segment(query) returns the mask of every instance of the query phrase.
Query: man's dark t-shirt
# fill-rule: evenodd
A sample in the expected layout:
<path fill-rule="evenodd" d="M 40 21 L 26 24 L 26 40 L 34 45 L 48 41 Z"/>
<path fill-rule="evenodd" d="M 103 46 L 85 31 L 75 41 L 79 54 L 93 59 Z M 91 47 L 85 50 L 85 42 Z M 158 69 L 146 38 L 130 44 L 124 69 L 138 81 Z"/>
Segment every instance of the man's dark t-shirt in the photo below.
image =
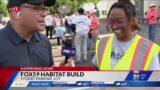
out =
<path fill-rule="evenodd" d="M 13 66 L 17 67 L 22 66 L 36 66 L 40 67 L 47 66 L 51 66 L 53 65 L 53 61 L 51 49 L 51 45 L 48 39 L 44 36 L 38 32 L 34 33 L 32 37 L 30 42 L 25 41 L 25 40 L 18 35 L 13 29 L 10 23 L 10 21 L 3 30 L 0 30 L 0 67 L 9 67 Z"/>

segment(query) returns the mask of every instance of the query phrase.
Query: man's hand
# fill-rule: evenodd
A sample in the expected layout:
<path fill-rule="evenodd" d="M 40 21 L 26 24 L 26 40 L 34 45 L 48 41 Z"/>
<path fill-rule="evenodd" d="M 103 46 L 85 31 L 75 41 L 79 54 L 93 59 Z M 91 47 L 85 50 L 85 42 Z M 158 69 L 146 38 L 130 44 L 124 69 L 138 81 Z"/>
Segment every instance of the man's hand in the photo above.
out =
<path fill-rule="evenodd" d="M 72 58 L 69 58 L 67 63 L 65 65 L 64 61 L 61 62 L 59 66 L 71 67 L 75 67 L 75 66 L 74 62 Z"/>

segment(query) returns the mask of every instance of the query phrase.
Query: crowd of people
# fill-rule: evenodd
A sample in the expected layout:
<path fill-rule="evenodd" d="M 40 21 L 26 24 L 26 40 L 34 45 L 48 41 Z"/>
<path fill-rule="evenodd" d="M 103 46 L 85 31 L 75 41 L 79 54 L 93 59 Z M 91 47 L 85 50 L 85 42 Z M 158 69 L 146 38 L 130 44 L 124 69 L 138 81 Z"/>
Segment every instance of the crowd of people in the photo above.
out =
<path fill-rule="evenodd" d="M 57 13 L 53 15 L 52 15 L 48 12 L 46 16 L 45 17 L 45 21 L 46 29 L 45 27 L 46 32 L 46 36 L 50 39 L 53 39 L 53 34 L 57 40 L 57 45 L 63 45 L 65 41 L 65 34 L 68 34 L 73 37 L 71 38 L 74 40 L 73 45 L 76 49 L 76 61 L 78 61 L 80 63 L 87 60 L 87 50 L 91 50 L 95 51 L 94 46 L 95 48 L 96 41 L 98 37 L 99 33 L 99 32 L 98 28 L 100 23 L 98 18 L 95 13 L 96 13 L 96 10 L 94 9 L 92 9 L 88 11 L 86 11 L 82 8 L 81 8 L 76 12 L 72 12 L 62 17 L 63 16 L 59 13 L 58 15 Z M 92 37 L 93 38 L 89 38 L 88 36 L 88 33 L 90 33 Z M 82 56 L 82 53 L 84 58 L 80 57 Z M 62 43 L 62 44 L 60 43 L 61 41 Z"/>
<path fill-rule="evenodd" d="M 49 66 L 53 66 L 54 64 L 51 48 L 51 44 L 47 37 L 41 34 L 40 31 L 42 31 L 45 29 L 45 25 L 44 21 L 45 19 L 46 13 L 48 10 L 49 9 L 45 7 L 53 6 L 55 4 L 55 0 L 24 0 L 9 0 L 7 6 L 10 18 L 10 20 L 2 30 L 0 30 L 0 67 L 19 67 L 32 66 L 40 67 L 44 66 L 48 67 Z M 61 65 L 64 66 L 71 66 L 71 61 L 67 61 L 69 62 L 67 63 L 62 62 Z M 49 22 L 48 26 L 51 25 Z"/>

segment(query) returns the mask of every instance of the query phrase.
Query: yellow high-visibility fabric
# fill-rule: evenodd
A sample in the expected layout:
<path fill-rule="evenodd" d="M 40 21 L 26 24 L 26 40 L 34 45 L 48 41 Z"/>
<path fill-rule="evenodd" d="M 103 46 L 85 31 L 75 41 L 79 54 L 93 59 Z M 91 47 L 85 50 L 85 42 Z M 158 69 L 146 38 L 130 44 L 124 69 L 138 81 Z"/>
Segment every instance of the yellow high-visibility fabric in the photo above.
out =
<path fill-rule="evenodd" d="M 100 65 L 98 59 L 99 61 L 98 56 L 98 48 L 100 40 L 98 39 L 96 42 L 96 48 L 95 52 L 96 58 L 97 62 L 96 60 L 97 63 L 98 69 Z"/>
<path fill-rule="evenodd" d="M 159 51 L 159 48 L 158 50 L 159 46 L 155 44 L 152 45 L 154 46 L 152 46 L 150 51 L 149 54 L 148 59 L 147 57 L 147 62 L 145 63 L 144 70 L 148 70 L 149 68 L 149 66 L 153 57 L 155 54 L 156 52 L 158 55 Z"/>
<path fill-rule="evenodd" d="M 104 49 L 104 52 L 102 56 L 101 54 L 102 58 L 102 60 L 100 64 L 99 61 L 100 61 L 99 58 L 100 56 L 98 54 L 98 50 L 99 52 L 98 47 L 103 45 L 99 45 L 100 43 L 100 39 L 96 44 L 96 55 L 97 63 L 99 70 L 111 70 L 111 55 L 112 49 L 113 35 L 111 35 L 110 37 L 109 35 L 109 39 Z M 130 65 L 131 67 L 132 60 L 134 53 L 135 48 L 136 48 L 138 43 L 141 38 L 139 35 L 136 35 L 136 36 L 133 42 L 126 52 L 125 54 L 118 63 L 113 69 L 114 70 L 130 70 Z M 155 51 L 157 51 L 158 53 L 159 49 L 157 47 L 159 46 L 155 46 L 155 44 L 151 47 L 151 51 L 148 53 L 150 54 L 147 59 L 147 61 L 145 65 L 144 70 L 148 70 L 150 64 Z"/>
<path fill-rule="evenodd" d="M 113 36 L 114 35 L 110 36 L 108 42 L 105 47 L 104 49 L 104 53 L 102 55 L 102 60 L 100 64 L 100 69 L 103 70 L 110 70 L 111 60 L 111 54 L 112 48 L 109 47 L 112 46 L 113 38 Z"/>

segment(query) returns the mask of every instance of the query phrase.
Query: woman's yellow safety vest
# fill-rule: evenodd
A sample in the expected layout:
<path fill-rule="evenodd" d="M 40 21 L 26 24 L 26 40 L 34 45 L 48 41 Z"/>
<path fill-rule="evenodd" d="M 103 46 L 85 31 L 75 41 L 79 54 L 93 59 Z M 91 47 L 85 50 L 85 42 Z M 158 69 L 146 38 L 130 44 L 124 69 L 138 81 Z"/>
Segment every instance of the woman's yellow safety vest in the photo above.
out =
<path fill-rule="evenodd" d="M 135 40 L 134 38 L 133 42 L 124 55 L 121 59 L 113 69 L 114 70 L 148 70 L 149 67 L 152 59 L 156 52 L 158 55 L 159 51 L 160 53 L 159 46 L 150 41 L 145 39 L 138 35 L 136 35 Z M 97 40 L 96 45 L 96 55 L 97 65 L 100 71 L 101 70 L 111 70 L 111 54 L 112 50 L 113 34 L 110 34 L 112 35 L 103 38 L 99 40 Z"/>

